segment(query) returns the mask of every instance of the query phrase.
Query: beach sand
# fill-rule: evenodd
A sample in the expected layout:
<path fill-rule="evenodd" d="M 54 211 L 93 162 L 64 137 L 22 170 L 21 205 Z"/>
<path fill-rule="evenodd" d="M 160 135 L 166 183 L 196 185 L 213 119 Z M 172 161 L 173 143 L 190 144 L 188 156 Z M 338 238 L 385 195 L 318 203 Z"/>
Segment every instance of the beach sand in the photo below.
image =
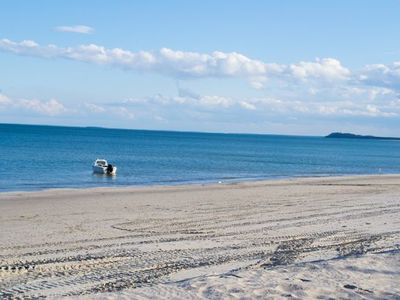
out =
<path fill-rule="evenodd" d="M 170 299 L 285 299 L 289 297 L 301 299 L 349 299 L 400 299 L 400 175 L 297 179 L 223 184 L 158 187 L 110 188 L 4 193 L 0 193 L 0 262 L 0 298 L 29 298 L 66 296 L 70 298 L 123 299 L 165 298 Z"/>

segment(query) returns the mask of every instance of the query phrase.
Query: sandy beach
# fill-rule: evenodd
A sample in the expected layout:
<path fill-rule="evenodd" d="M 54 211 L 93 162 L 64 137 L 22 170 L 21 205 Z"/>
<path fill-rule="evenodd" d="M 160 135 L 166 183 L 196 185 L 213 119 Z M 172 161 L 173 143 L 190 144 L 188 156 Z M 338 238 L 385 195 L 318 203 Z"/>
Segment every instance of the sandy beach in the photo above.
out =
<path fill-rule="evenodd" d="M 152 298 L 187 299 L 314 299 L 400 299 L 400 175 L 313 178 L 204 185 L 69 190 L 65 189 L 36 192 L 0 193 L 0 262 L 0 298 L 33 298 L 44 297 L 144 299 Z"/>

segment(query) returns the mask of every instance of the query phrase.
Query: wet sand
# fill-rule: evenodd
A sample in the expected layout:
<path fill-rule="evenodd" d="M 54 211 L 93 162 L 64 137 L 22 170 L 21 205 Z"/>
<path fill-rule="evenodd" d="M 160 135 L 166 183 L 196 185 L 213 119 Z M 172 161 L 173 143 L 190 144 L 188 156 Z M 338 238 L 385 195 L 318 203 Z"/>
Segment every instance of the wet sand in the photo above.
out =
<path fill-rule="evenodd" d="M 400 175 L 316 178 L 223 184 L 164 187 L 106 188 L 7 193 L 0 193 L 0 298 L 74 297 L 81 298 L 136 298 L 221 299 L 244 298 L 259 299 L 310 298 L 400 299 L 400 181 Z"/>

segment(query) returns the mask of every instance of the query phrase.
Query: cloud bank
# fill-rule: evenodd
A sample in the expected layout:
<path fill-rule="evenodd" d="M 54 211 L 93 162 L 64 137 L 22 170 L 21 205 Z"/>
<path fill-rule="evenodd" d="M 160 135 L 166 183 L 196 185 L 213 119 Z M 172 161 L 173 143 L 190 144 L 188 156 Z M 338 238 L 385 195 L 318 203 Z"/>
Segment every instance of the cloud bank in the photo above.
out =
<path fill-rule="evenodd" d="M 302 100 L 295 94 L 282 97 L 276 96 L 254 97 L 228 97 L 212 95 L 199 95 L 186 89 L 179 89 L 178 96 L 165 96 L 159 94 L 151 97 L 141 98 L 131 98 L 107 104 L 110 106 L 134 107 L 143 111 L 154 111 L 154 108 L 161 108 L 161 110 L 168 110 L 168 107 L 182 109 L 189 108 L 193 111 L 200 111 L 215 112 L 215 117 L 218 118 L 218 113 L 237 113 L 236 117 L 239 119 L 242 112 L 247 112 L 255 114 L 281 116 L 300 116 L 313 117 L 317 116 L 322 117 L 348 117 L 391 118 L 400 116 L 400 100 L 395 98 L 394 92 L 383 88 L 375 88 L 371 87 L 366 89 L 338 88 L 341 90 L 331 91 L 326 89 L 311 93 Z M 336 98 L 337 93 L 344 96 L 340 99 Z M 324 98 L 320 97 L 324 94 Z"/>
<path fill-rule="evenodd" d="M 217 51 L 209 53 L 187 52 L 165 48 L 155 51 L 142 51 L 134 52 L 119 48 L 108 48 L 94 44 L 82 45 L 75 47 L 60 47 L 52 44 L 41 45 L 31 40 L 25 40 L 18 42 L 7 39 L 0 39 L 0 50 L 20 55 L 52 59 L 58 58 L 115 67 L 120 69 L 144 72 L 153 72 L 180 79 L 197 78 L 244 78 L 255 88 L 263 88 L 270 79 L 291 83 L 317 83 L 350 82 L 354 84 L 400 89 L 400 62 L 395 62 L 389 65 L 379 64 L 372 64 L 356 71 L 346 68 L 339 60 L 332 58 L 318 58 L 314 61 L 303 61 L 287 65 L 283 64 L 264 62 L 260 60 L 250 58 L 242 54 L 235 52 L 228 53 Z M 65 26 L 57 27 L 62 31 L 67 31 L 85 33 L 90 33 L 92 28 L 80 25 L 71 27 Z"/>
<path fill-rule="evenodd" d="M 44 58 L 60 58 L 102 65 L 107 65 L 128 70 L 147 72 L 154 72 L 178 78 L 238 77 L 247 79 L 256 88 L 261 88 L 268 78 L 276 78 L 284 80 L 299 80 L 303 81 L 314 80 L 330 81 L 335 80 L 347 80 L 352 73 L 337 60 L 332 58 L 317 59 L 312 62 L 304 62 L 288 65 L 273 63 L 267 63 L 256 59 L 252 59 L 242 54 L 235 52 L 228 53 L 217 51 L 210 53 L 186 52 L 163 48 L 157 51 L 142 51 L 134 52 L 118 48 L 109 49 L 95 44 L 82 45 L 75 47 L 61 47 L 51 44 L 43 46 L 31 40 L 25 40 L 18 42 L 3 38 L 0 42 L 0 50 L 16 54 Z"/>

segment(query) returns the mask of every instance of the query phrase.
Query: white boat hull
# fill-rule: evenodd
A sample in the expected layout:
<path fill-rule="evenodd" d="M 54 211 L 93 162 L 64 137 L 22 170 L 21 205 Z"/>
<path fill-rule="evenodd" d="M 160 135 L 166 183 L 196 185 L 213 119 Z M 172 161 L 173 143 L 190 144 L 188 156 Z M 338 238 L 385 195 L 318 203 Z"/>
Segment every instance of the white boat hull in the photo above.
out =
<path fill-rule="evenodd" d="M 111 175 L 115 175 L 117 170 L 117 167 L 113 166 L 113 168 L 112 172 L 107 172 L 107 168 L 108 167 L 104 166 L 93 165 L 92 167 L 93 173 L 98 174 L 104 174 Z"/>
<path fill-rule="evenodd" d="M 98 166 L 92 166 L 93 172 L 93 173 L 100 174 L 105 174 L 107 169 L 106 167 Z"/>

